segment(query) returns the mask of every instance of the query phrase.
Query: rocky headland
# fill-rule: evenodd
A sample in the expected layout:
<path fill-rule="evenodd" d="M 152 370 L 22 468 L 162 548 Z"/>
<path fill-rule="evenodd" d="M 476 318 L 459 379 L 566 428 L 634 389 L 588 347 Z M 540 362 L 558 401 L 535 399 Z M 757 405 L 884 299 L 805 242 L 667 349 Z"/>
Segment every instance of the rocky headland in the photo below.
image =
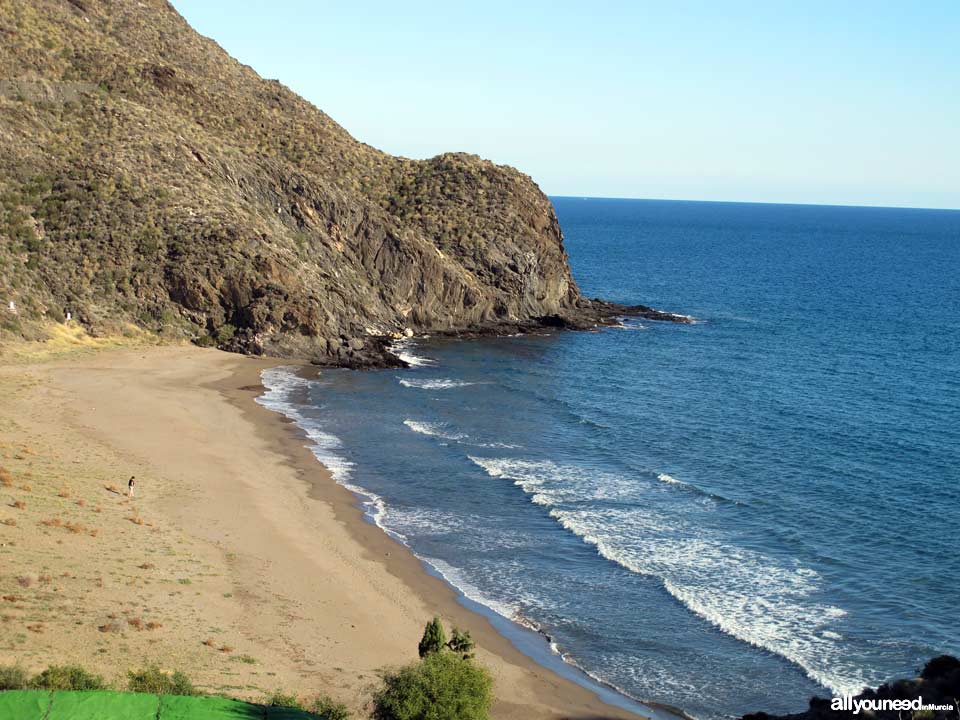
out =
<path fill-rule="evenodd" d="M 318 364 L 361 367 L 397 363 L 388 348 L 393 339 L 416 334 L 501 333 L 551 327 L 588 328 L 626 313 L 675 322 L 686 319 L 641 306 L 629 307 L 583 298 L 570 273 L 560 227 L 550 201 L 527 175 L 468 154 L 448 153 L 423 161 L 391 156 L 354 139 L 331 118 L 275 80 L 264 79 L 197 32 L 164 0 L 0 0 L 0 333 L 31 337 L 46 323 L 71 317 L 95 335 L 133 326 L 168 336 L 245 353 L 304 358 Z"/>

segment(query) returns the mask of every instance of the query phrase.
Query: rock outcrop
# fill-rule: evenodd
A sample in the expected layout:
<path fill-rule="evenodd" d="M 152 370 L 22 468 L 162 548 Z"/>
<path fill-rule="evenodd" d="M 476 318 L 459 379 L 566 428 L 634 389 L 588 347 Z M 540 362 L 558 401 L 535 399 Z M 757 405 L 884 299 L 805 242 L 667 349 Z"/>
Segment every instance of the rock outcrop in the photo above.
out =
<path fill-rule="evenodd" d="M 527 175 L 468 154 L 446 154 L 422 161 L 393 157 L 357 141 L 325 114 L 276 81 L 265 80 L 193 30 L 166 0 L 0 0 L 0 302 L 15 301 L 19 314 L 0 312 L 0 323 L 7 333 L 27 333 L 31 322 L 71 316 L 96 333 L 127 323 L 231 350 L 306 358 L 321 364 L 359 366 L 389 363 L 388 341 L 405 333 L 493 332 L 546 326 L 587 327 L 628 311 L 670 321 L 678 318 L 641 307 L 629 309 L 583 298 L 571 276 L 553 206 Z"/>
<path fill-rule="evenodd" d="M 853 698 L 812 698 L 806 711 L 790 715 L 772 716 L 762 712 L 743 716 L 741 720 L 954 720 L 960 717 L 960 660 L 951 656 L 944 655 L 933 658 L 925 665 L 918 678 L 897 680 L 873 689 L 868 688 Z"/>

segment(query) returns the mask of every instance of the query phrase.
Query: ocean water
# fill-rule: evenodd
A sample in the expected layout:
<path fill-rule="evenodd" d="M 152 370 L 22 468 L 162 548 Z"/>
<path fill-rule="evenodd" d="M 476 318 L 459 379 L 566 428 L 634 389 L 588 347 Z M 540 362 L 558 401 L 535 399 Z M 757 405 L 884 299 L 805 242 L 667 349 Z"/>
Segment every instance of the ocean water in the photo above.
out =
<path fill-rule="evenodd" d="M 811 695 L 847 692 L 914 671 L 933 654 L 960 651 L 960 212 L 892 209 L 554 198 L 575 277 L 585 294 L 688 314 L 697 322 L 685 325 L 625 319 L 621 326 L 600 331 L 462 341 L 418 340 L 402 348 L 414 368 L 374 372 L 328 371 L 302 379 L 283 369 L 266 371 L 263 403 L 296 419 L 337 479 L 359 493 L 372 519 L 394 534 L 471 599 L 549 635 L 556 654 L 632 697 L 674 704 L 699 718 L 728 717 L 751 711 L 799 712 Z"/>

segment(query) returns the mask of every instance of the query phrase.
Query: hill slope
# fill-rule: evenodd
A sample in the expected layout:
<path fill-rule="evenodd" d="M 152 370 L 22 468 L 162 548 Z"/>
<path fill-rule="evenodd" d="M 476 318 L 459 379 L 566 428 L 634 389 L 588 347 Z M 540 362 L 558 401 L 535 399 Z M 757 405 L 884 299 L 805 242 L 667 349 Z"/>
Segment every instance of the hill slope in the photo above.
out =
<path fill-rule="evenodd" d="M 193 30 L 166 0 L 0 0 L 0 302 L 14 301 L 17 312 L 0 311 L 0 321 L 8 332 L 28 333 L 32 322 L 72 316 L 96 333 L 124 323 L 246 352 L 304 357 L 323 364 L 359 365 L 389 362 L 386 340 L 410 332 L 491 331 L 542 324 L 590 326 L 619 309 L 582 298 L 569 272 L 560 229 L 551 204 L 526 175 L 467 154 L 445 154 L 423 162 L 393 157 L 357 141 L 325 114 L 274 80 L 265 80 Z"/>

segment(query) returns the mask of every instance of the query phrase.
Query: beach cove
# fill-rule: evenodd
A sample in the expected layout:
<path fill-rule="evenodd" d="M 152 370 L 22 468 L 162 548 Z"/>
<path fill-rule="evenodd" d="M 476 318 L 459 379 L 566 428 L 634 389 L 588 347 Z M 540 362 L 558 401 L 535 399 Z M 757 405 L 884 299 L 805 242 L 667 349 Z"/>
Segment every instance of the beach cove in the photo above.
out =
<path fill-rule="evenodd" d="M 253 402 L 261 392 L 260 371 L 278 363 L 192 347 L 147 345 L 73 353 L 53 360 L 5 362 L 0 371 L 2 442 L 0 463 L 11 475 L 0 520 L 14 520 L 0 526 L 0 576 L 4 635 L 0 663 L 19 662 L 35 670 L 50 663 L 79 663 L 112 679 L 149 660 L 166 669 L 182 669 L 208 690 L 254 699 L 279 688 L 299 693 L 325 692 L 359 710 L 382 668 L 414 660 L 423 623 L 435 613 L 474 634 L 480 659 L 495 675 L 495 718 L 636 717 L 600 701 L 594 693 L 533 663 L 492 627 L 487 619 L 463 607 L 452 588 L 426 572 L 417 558 L 365 519 L 352 494 L 334 482 L 305 446 L 305 439 L 287 420 Z M 128 499 L 122 489 L 131 474 L 137 477 L 136 497 Z"/>

